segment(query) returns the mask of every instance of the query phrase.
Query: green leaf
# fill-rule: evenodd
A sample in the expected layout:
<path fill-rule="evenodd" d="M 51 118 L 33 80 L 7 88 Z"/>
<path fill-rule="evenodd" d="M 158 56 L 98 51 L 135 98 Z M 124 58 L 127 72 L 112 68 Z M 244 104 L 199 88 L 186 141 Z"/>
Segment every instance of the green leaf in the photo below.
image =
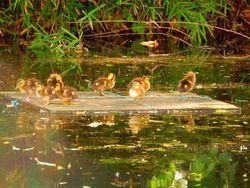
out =
<path fill-rule="evenodd" d="M 147 49 L 145 48 L 139 43 L 143 42 L 143 39 L 139 39 L 139 40 L 134 41 L 131 46 L 131 48 L 136 50 L 139 51 L 143 52 Z"/>
<path fill-rule="evenodd" d="M 134 32 L 143 34 L 145 29 L 145 23 L 139 22 L 135 22 L 134 24 L 133 22 L 132 29 L 133 33 Z"/>
<path fill-rule="evenodd" d="M 133 17 L 133 16 L 129 10 L 128 8 L 124 8 L 122 12 L 123 18 L 127 19 L 128 20 L 134 20 Z"/>
<path fill-rule="evenodd" d="M 199 173 L 203 172 L 204 168 L 204 163 L 199 160 L 197 160 L 193 162 L 192 165 L 192 171 L 198 173 Z"/>

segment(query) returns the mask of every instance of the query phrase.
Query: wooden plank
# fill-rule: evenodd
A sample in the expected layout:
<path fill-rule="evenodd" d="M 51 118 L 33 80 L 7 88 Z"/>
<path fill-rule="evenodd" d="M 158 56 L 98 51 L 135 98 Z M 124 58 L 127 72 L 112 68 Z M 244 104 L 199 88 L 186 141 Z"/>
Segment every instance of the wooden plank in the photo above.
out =
<path fill-rule="evenodd" d="M 240 114 L 242 110 L 234 105 L 223 102 L 222 101 L 214 100 L 206 96 L 200 96 L 192 93 L 185 95 L 180 96 L 178 92 L 168 93 L 152 92 L 148 92 L 144 99 L 139 103 L 134 103 L 130 97 L 116 94 L 114 93 L 110 93 L 104 96 L 99 96 L 93 92 L 80 92 L 80 99 L 71 103 L 73 104 L 67 105 L 63 104 L 59 99 L 53 99 L 49 105 L 45 106 L 42 98 L 35 97 L 28 101 L 27 101 L 23 93 L 17 92 L 0 92 L 0 94 L 4 96 L 4 98 L 9 100 L 13 99 L 17 99 L 23 106 L 35 109 L 45 113 L 57 114 L 80 115 L 103 114 L 113 113 L 132 114 L 149 113 L 147 114 L 180 113 L 209 114 L 222 114 L 228 113 L 235 114 Z"/>

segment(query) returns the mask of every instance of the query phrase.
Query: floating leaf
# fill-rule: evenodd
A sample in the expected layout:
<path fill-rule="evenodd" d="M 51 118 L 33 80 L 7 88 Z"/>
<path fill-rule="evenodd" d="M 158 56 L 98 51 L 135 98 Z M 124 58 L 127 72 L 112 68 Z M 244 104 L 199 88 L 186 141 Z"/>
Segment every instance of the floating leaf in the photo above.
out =
<path fill-rule="evenodd" d="M 11 148 L 15 151 L 20 151 L 20 148 L 18 148 L 14 146 Z"/>
<path fill-rule="evenodd" d="M 22 150 L 24 151 L 29 151 L 34 150 L 34 147 L 30 147 L 32 148 L 26 148 Z"/>
<path fill-rule="evenodd" d="M 97 122 L 93 122 L 89 124 L 86 126 L 93 127 L 95 127 L 93 128 L 97 127 L 103 123 Z"/>
<path fill-rule="evenodd" d="M 64 185 L 69 183 L 68 182 L 59 182 L 60 185 Z"/>
<path fill-rule="evenodd" d="M 59 165 L 55 167 L 58 169 L 56 170 L 64 170 L 65 168 Z"/>
<path fill-rule="evenodd" d="M 33 159 L 37 162 L 37 165 L 42 165 L 47 166 L 56 167 L 56 164 L 55 163 L 51 163 L 39 161 L 39 159 L 37 158 Z"/>
<path fill-rule="evenodd" d="M 79 150 L 83 149 L 83 147 L 71 148 L 64 147 L 65 150 L 76 151 L 81 151 Z"/>

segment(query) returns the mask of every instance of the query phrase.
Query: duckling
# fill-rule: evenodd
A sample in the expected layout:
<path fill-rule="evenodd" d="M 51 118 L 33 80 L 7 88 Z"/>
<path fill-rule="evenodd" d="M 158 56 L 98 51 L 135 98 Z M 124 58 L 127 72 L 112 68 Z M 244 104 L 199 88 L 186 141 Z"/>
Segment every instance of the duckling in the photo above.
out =
<path fill-rule="evenodd" d="M 190 92 L 193 88 L 196 82 L 196 74 L 194 72 L 190 71 L 180 80 L 178 87 L 178 90 L 181 92 Z"/>
<path fill-rule="evenodd" d="M 47 80 L 47 86 L 55 88 L 56 87 L 60 87 L 60 88 L 64 87 L 64 83 L 61 75 L 56 73 L 51 73 L 48 79 Z"/>
<path fill-rule="evenodd" d="M 142 75 L 143 84 L 144 82 L 144 87 L 145 91 L 148 91 L 151 87 L 151 85 L 149 81 L 151 78 L 152 77 L 148 75 L 144 75 L 143 77 Z"/>
<path fill-rule="evenodd" d="M 37 94 L 38 92 L 40 96 L 44 97 L 45 101 L 45 105 L 47 105 L 49 104 L 51 99 L 58 98 L 59 98 L 65 103 L 69 104 L 71 101 L 72 100 L 79 98 L 79 96 L 77 90 L 74 88 L 69 86 L 65 86 L 61 87 L 61 83 L 56 83 L 55 88 L 51 86 L 45 86 L 38 84 L 37 83 L 36 88 Z"/>
<path fill-rule="evenodd" d="M 151 85 L 149 81 L 151 77 L 152 76 L 146 75 L 145 75 L 141 77 L 137 77 L 132 80 L 128 85 L 128 88 L 131 88 L 134 82 L 138 82 L 142 84 L 146 92 L 147 91 L 150 89 Z"/>
<path fill-rule="evenodd" d="M 132 97 L 134 102 L 138 99 L 139 99 L 143 100 L 142 99 L 145 95 L 145 90 L 144 86 L 141 82 L 137 81 L 134 81 L 132 84 L 131 88 L 129 90 L 129 96 Z"/>
<path fill-rule="evenodd" d="M 45 101 L 45 105 L 48 105 L 49 104 L 51 99 L 56 98 L 58 97 L 56 93 L 55 88 L 54 88 L 50 86 L 44 86 L 40 84 L 37 84 L 36 87 L 36 91 L 39 95 L 39 96 L 43 97 L 46 102 Z"/>
<path fill-rule="evenodd" d="M 16 89 L 20 89 L 18 90 L 24 93 L 28 94 L 27 99 L 27 100 L 31 99 L 34 95 L 40 96 L 40 95 L 37 91 L 36 87 L 37 85 L 41 85 L 43 86 L 42 82 L 39 80 L 35 78 L 31 78 L 27 79 L 18 79 L 16 83 Z"/>
<path fill-rule="evenodd" d="M 66 104 L 70 104 L 72 100 L 77 99 L 79 99 L 79 95 L 76 89 L 72 87 L 68 86 L 63 86 L 65 87 L 61 88 L 60 92 L 58 92 L 56 93 L 59 98 Z"/>
<path fill-rule="evenodd" d="M 43 84 L 39 83 L 37 83 L 36 86 L 36 95 L 40 97 L 43 97 L 44 95 L 45 86 Z"/>
<path fill-rule="evenodd" d="M 112 89 L 115 85 L 115 81 L 116 75 L 113 73 L 108 73 L 110 74 L 106 77 L 100 77 L 96 79 L 92 85 L 92 89 L 95 91 L 99 91 L 99 93 L 101 96 L 105 96 L 104 91 L 108 89 Z"/>

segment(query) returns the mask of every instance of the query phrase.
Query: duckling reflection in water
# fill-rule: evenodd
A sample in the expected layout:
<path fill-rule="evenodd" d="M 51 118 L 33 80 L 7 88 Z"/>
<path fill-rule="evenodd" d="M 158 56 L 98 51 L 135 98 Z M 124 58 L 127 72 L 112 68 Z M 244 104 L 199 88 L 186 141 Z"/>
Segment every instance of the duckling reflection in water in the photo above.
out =
<path fill-rule="evenodd" d="M 196 82 L 196 74 L 194 72 L 190 71 L 180 80 L 178 87 L 178 91 L 183 92 L 187 92 L 189 93 L 193 88 Z"/>
<path fill-rule="evenodd" d="M 31 78 L 27 79 L 18 79 L 16 83 L 16 89 L 19 89 L 19 91 L 27 94 L 28 96 L 27 95 L 27 100 L 30 100 L 33 96 L 37 95 L 36 96 L 42 97 L 41 96 L 39 92 L 37 92 L 37 85 L 39 85 L 43 86 L 42 82 L 39 80 L 35 78 Z"/>
<path fill-rule="evenodd" d="M 134 82 L 139 82 L 143 87 L 145 91 L 145 92 L 149 90 L 151 86 L 150 82 L 149 81 L 151 78 L 151 76 L 147 75 L 145 75 L 141 77 L 137 77 L 132 80 L 128 85 L 128 88 L 131 88 Z"/>
<path fill-rule="evenodd" d="M 112 89 L 115 85 L 115 81 L 116 75 L 113 73 L 109 73 L 109 74 L 106 78 L 105 76 L 97 78 L 92 85 L 92 89 L 95 91 L 99 91 L 99 94 L 102 96 L 106 95 L 104 93 L 105 90 Z"/>
<path fill-rule="evenodd" d="M 186 114 L 188 115 L 177 116 L 177 118 L 179 121 L 179 123 L 183 125 L 185 130 L 190 133 L 192 133 L 195 128 L 195 122 L 193 118 L 192 114 Z"/>
<path fill-rule="evenodd" d="M 109 125 L 110 126 L 115 125 L 115 118 L 114 114 L 106 114 L 104 115 L 95 115 L 94 118 L 95 122 L 99 122 L 103 124 Z"/>
<path fill-rule="evenodd" d="M 130 89 L 129 90 L 129 96 L 133 98 L 133 102 L 136 102 L 137 99 L 142 100 L 145 95 L 145 92 L 144 85 L 139 82 L 135 81 L 134 81 Z"/>
<path fill-rule="evenodd" d="M 133 134 L 137 134 L 141 131 L 140 130 L 149 126 L 149 115 L 147 114 L 143 115 L 133 115 L 129 117 L 129 122 L 128 122 L 130 129 L 132 133 Z"/>

